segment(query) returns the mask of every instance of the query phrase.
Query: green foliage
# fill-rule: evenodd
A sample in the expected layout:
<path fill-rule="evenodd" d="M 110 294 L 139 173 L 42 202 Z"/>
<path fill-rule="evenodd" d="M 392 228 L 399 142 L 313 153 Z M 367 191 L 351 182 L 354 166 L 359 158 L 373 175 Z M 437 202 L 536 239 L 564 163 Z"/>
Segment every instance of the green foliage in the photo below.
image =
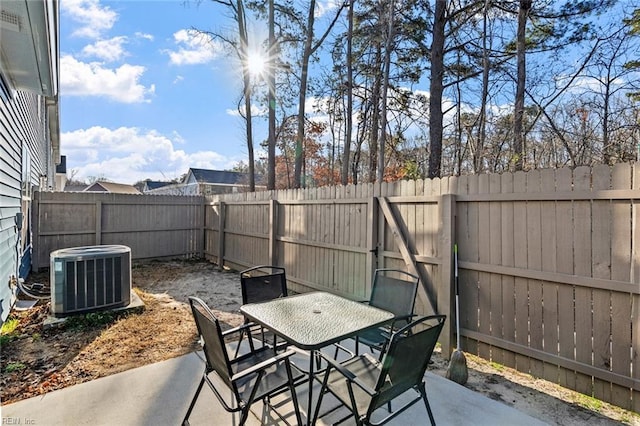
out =
<path fill-rule="evenodd" d="M 81 315 L 77 315 L 67 318 L 65 325 L 66 329 L 77 330 L 81 330 L 101 327 L 113 323 L 119 317 L 116 313 L 109 311 L 102 312 L 94 312 Z"/>
<path fill-rule="evenodd" d="M 411 160 L 404 164 L 404 177 L 405 179 L 414 180 L 420 179 L 421 177 L 420 169 L 418 164 L 414 161 Z"/>
<path fill-rule="evenodd" d="M 5 368 L 5 373 L 11 373 L 15 371 L 18 371 L 22 370 L 26 367 L 23 363 L 19 362 L 11 362 L 13 363 L 8 363 L 6 367 Z"/>
<path fill-rule="evenodd" d="M 15 336 L 15 332 L 20 322 L 17 318 L 9 317 L 2 325 L 0 333 L 0 346 L 4 346 L 13 340 Z"/>
<path fill-rule="evenodd" d="M 16 318 L 9 317 L 2 325 L 1 329 L 0 334 L 5 335 L 7 335 L 13 333 L 16 329 L 19 324 L 19 320 Z"/>
<path fill-rule="evenodd" d="M 640 35 L 640 9 L 635 9 L 632 13 L 631 18 L 623 20 L 625 24 L 629 26 L 629 34 L 634 35 Z M 624 69 L 634 71 L 640 69 L 640 59 L 637 59 L 626 62 L 624 65 Z M 627 94 L 628 98 L 635 102 L 640 102 L 640 92 L 636 92 L 638 91 Z"/>
<path fill-rule="evenodd" d="M 630 18 L 624 20 L 624 23 L 630 26 L 632 30 L 630 30 L 632 34 L 640 34 L 640 9 L 635 9 L 632 14 Z"/>
<path fill-rule="evenodd" d="M 505 367 L 504 365 L 494 362 L 490 362 L 490 366 L 496 370 L 499 371 L 504 371 Z"/>
<path fill-rule="evenodd" d="M 587 395 L 580 394 L 576 402 L 579 405 L 590 410 L 598 412 L 602 409 L 603 405 L 602 401 Z"/>

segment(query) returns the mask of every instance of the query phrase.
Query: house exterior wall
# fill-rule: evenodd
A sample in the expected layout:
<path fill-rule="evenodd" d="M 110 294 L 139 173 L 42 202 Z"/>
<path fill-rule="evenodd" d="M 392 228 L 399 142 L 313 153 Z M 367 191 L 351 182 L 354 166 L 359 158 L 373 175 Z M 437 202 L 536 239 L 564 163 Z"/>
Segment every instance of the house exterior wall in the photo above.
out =
<path fill-rule="evenodd" d="M 55 175 L 56 163 L 60 163 L 58 104 L 57 94 L 59 53 L 58 34 L 58 0 L 42 0 L 41 1 L 1 2 L 3 14 L 14 18 L 22 24 L 15 27 L 0 26 L 0 316 L 1 322 L 5 321 L 16 298 L 18 279 L 27 275 L 31 268 L 32 241 L 31 228 L 31 204 L 34 190 L 54 190 L 56 184 Z"/>
<path fill-rule="evenodd" d="M 43 96 L 21 91 L 14 91 L 10 99 L 4 100 L 0 103 L 0 281 L 1 316 L 3 322 L 9 312 L 12 300 L 15 296 L 15 287 L 9 285 L 13 277 L 26 275 L 29 269 L 28 264 L 31 252 L 30 219 L 31 198 L 34 188 L 48 189 L 49 182 L 53 185 L 52 154 L 49 142 L 49 132 L 46 120 L 45 103 Z"/>

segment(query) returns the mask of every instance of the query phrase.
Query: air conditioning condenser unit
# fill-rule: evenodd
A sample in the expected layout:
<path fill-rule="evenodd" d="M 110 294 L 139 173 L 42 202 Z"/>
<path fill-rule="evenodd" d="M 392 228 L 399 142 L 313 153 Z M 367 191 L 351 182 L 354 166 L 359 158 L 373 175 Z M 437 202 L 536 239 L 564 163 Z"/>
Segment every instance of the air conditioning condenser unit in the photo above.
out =
<path fill-rule="evenodd" d="M 96 246 L 75 247 L 56 250 L 50 254 L 51 312 L 54 316 L 61 317 L 72 314 L 110 309 L 126 306 L 131 303 L 131 251 L 129 247 L 122 245 L 100 245 Z"/>

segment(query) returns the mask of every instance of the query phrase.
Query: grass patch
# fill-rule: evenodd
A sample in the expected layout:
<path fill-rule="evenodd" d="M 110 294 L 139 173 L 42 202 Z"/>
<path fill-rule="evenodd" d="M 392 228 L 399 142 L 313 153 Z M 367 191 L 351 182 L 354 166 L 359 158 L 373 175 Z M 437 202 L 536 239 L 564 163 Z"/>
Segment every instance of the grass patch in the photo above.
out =
<path fill-rule="evenodd" d="M 11 362 L 13 363 L 8 363 L 6 367 L 5 368 L 5 372 L 7 373 L 11 373 L 15 371 L 19 371 L 24 369 L 25 368 L 26 368 L 25 364 L 24 364 L 20 362 Z"/>
<path fill-rule="evenodd" d="M 505 368 L 506 367 L 501 364 L 494 362 L 490 362 L 490 366 L 496 370 L 500 371 L 504 371 Z"/>
<path fill-rule="evenodd" d="M 95 312 L 79 315 L 75 315 L 67 318 L 65 322 L 65 328 L 77 331 L 91 329 L 100 327 L 111 324 L 117 320 L 121 315 L 108 311 L 102 312 Z"/>
<path fill-rule="evenodd" d="M 15 337 L 15 333 L 20 323 L 20 321 L 16 318 L 9 317 L 2 325 L 0 332 L 0 346 L 3 346 L 9 343 Z"/>
<path fill-rule="evenodd" d="M 13 333 L 16 329 L 18 326 L 20 322 L 17 318 L 13 318 L 9 317 L 2 325 L 1 329 L 0 334 L 4 335 Z"/>
<path fill-rule="evenodd" d="M 576 399 L 576 404 L 593 411 L 601 412 L 604 403 L 600 400 L 583 394 L 578 394 L 577 401 Z"/>

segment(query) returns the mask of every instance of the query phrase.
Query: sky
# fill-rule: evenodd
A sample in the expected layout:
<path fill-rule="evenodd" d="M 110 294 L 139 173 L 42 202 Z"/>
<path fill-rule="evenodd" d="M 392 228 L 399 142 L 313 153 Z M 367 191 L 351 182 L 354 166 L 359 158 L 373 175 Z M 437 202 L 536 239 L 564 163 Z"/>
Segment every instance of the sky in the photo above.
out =
<path fill-rule="evenodd" d="M 132 184 L 143 179 L 168 180 L 182 176 L 190 168 L 230 169 L 240 161 L 246 162 L 246 148 L 242 121 L 237 112 L 241 83 L 238 64 L 220 44 L 194 35 L 192 28 L 209 31 L 224 31 L 230 21 L 212 1 L 154 0 L 60 0 L 60 107 L 61 153 L 67 158 L 67 176 L 79 180 L 105 178 L 114 182 Z M 256 141 L 265 140 L 266 132 L 258 124 L 255 135 Z"/>
<path fill-rule="evenodd" d="M 222 7 L 209 0 L 60 0 L 60 109 L 61 153 L 66 156 L 68 177 L 84 181 L 106 179 L 113 182 L 133 184 L 144 179 L 169 180 L 181 177 L 190 167 L 227 170 L 242 162 L 248 163 L 243 121 L 238 113 L 241 90 L 241 71 L 238 61 L 218 42 L 197 35 L 193 29 L 233 34 L 233 23 Z M 257 157 L 265 157 L 258 144 L 267 138 L 266 119 L 254 119 L 254 143 Z M 335 7 L 335 0 L 323 0 L 318 3 L 317 15 Z M 428 76 L 411 90 L 428 94 Z M 266 38 L 266 28 L 254 28 L 254 40 Z M 308 97 L 308 111 L 313 100 Z M 450 108 L 445 100 L 445 110 Z"/>

